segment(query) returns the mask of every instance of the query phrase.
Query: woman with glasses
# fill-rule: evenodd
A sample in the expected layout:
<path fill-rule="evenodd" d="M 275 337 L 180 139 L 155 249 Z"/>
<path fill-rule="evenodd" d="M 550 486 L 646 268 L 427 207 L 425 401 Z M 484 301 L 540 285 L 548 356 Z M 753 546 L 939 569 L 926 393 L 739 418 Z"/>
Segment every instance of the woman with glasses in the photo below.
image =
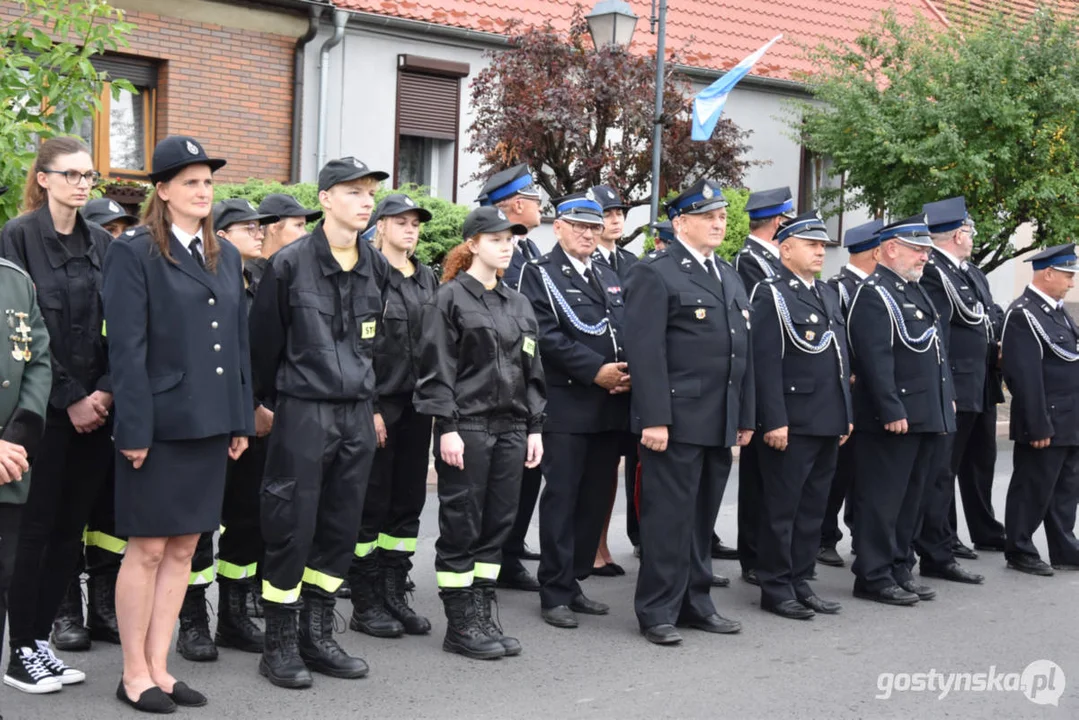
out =
<path fill-rule="evenodd" d="M 78 138 L 60 137 L 44 141 L 28 174 L 23 197 L 23 214 L 6 224 L 0 234 L 0 255 L 27 270 L 37 288 L 38 302 L 49 334 L 53 380 L 46 418 L 45 436 L 36 459 L 23 517 L 9 599 L 11 659 L 3 682 L 26 693 L 56 692 L 64 684 L 83 682 L 85 674 L 62 663 L 49 648 L 49 632 L 69 584 L 73 581 L 82 547 L 82 533 L 96 498 L 105 484 L 113 451 L 110 415 L 112 399 L 101 299 L 103 259 L 112 238 L 105 230 L 84 220 L 78 210 L 85 205 L 98 178 L 87 146 Z M 8 353 L 26 352 L 17 340 L 27 319 L 7 312 Z"/>

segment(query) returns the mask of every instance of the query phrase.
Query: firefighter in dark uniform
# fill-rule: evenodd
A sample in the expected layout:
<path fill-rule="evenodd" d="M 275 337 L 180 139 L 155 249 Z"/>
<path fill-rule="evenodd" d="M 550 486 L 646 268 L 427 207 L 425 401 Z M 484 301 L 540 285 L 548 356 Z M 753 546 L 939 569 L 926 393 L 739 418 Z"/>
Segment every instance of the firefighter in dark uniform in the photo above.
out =
<path fill-rule="evenodd" d="M 821 529 L 821 540 L 816 559 L 818 563 L 835 567 L 845 567 L 845 562 L 835 548 L 843 536 L 839 526 L 839 510 L 844 507 L 844 521 L 849 529 L 853 529 L 852 499 L 850 495 L 854 472 L 854 447 L 857 435 L 853 434 L 840 446 Z M 880 239 L 877 233 L 883 226 L 883 221 L 877 219 L 849 229 L 844 233 L 844 246 L 849 254 L 849 263 L 836 275 L 827 281 L 837 292 L 845 319 L 848 315 L 850 303 L 861 282 L 875 271 L 879 254 Z M 852 384 L 856 379 L 851 375 Z"/>
<path fill-rule="evenodd" d="M 667 249 L 668 245 L 675 241 L 674 229 L 671 223 L 668 219 L 667 221 L 658 222 L 651 224 L 651 228 L 654 233 L 653 240 L 655 251 L 661 251 Z"/>
<path fill-rule="evenodd" d="M 511 262 L 502 277 L 503 284 L 519 291 L 521 269 L 527 261 L 541 257 L 542 253 L 537 245 L 526 235 L 540 226 L 541 219 L 541 194 L 527 165 L 521 164 L 496 173 L 483 186 L 478 202 L 485 207 L 490 206 L 502 210 L 511 223 L 522 226 L 525 230 L 514 238 L 514 250 Z M 522 564 L 522 559 L 539 560 L 539 554 L 528 549 L 525 541 L 540 491 L 542 476 L 540 467 L 525 469 L 521 485 L 521 495 L 516 517 L 503 549 L 502 570 L 498 580 L 499 587 L 529 591 L 539 591 L 539 582 Z"/>
<path fill-rule="evenodd" d="M 754 396 L 749 329 L 749 299 L 735 270 L 714 255 L 726 231 L 726 202 L 718 184 L 701 179 L 666 205 L 678 238 L 666 251 L 650 253 L 630 269 L 625 289 L 626 325 L 635 329 L 626 335 L 624 344 L 633 378 L 631 427 L 641 434 L 640 514 L 642 553 L 635 598 L 636 615 L 643 635 L 654 644 L 681 643 L 676 623 L 713 633 L 739 632 L 740 623 L 719 616 L 711 599 L 711 537 L 732 460 L 730 447 L 747 445 L 754 431 Z"/>
<path fill-rule="evenodd" d="M 1079 492 L 1079 417 L 1073 409 L 1079 390 L 1079 328 L 1063 306 L 1063 299 L 1074 284 L 1075 273 L 1079 271 L 1074 244 L 1051 247 L 1026 260 L 1033 264 L 1034 275 L 1031 283 L 1008 309 L 1002 335 L 1002 367 L 1004 379 L 1012 395 L 1009 436 L 1014 442 L 1012 475 L 1008 489 L 1005 513 L 1007 567 L 1029 574 L 1047 576 L 1059 571 L 1079 571 L 1079 544 L 1074 533 Z M 1052 568 L 1042 560 L 1031 536 L 1043 523 Z"/>
<path fill-rule="evenodd" d="M 967 213 L 964 197 L 957 197 L 923 206 L 937 246 L 930 266 L 939 266 L 940 272 L 927 275 L 927 288 L 935 302 L 940 297 L 953 307 L 950 350 L 957 395 L 957 429 L 950 461 L 952 477 L 957 476 L 964 512 L 974 549 L 965 546 L 958 540 L 954 491 L 948 518 L 955 556 L 970 559 L 977 558 L 975 550 L 1004 551 L 1004 526 L 995 515 L 992 504 L 992 487 L 995 470 L 997 404 L 1004 402 L 998 359 L 1004 311 L 993 299 L 987 276 L 969 259 L 977 233 Z M 975 355 L 978 348 L 987 350 L 982 358 Z M 946 274 L 951 288 L 944 287 L 943 279 Z M 984 320 L 979 321 L 978 303 Z M 940 263 L 941 256 L 953 262 Z"/>
<path fill-rule="evenodd" d="M 313 681 L 307 668 L 333 677 L 358 678 L 368 673 L 365 661 L 348 655 L 333 638 L 335 595 L 348 570 L 359 530 L 368 475 L 376 448 L 373 407 L 376 392 L 373 359 L 375 339 L 383 322 L 383 295 L 390 269 L 382 255 L 358 239 L 374 207 L 374 193 L 387 173 L 370 169 L 358 159 L 348 157 L 328 162 L 318 174 L 319 200 L 326 215 L 313 232 L 276 252 L 265 269 L 251 312 L 252 363 L 257 397 L 271 400 L 275 412 L 261 492 L 261 524 L 266 550 L 261 572 L 265 620 L 265 647 L 258 670 L 281 687 L 309 687 Z"/>
<path fill-rule="evenodd" d="M 841 604 L 820 598 L 809 584 L 820 539 L 820 531 L 839 446 L 847 440 L 853 427 L 844 319 L 839 297 L 832 287 L 814 279 L 823 267 L 826 245 L 834 245 L 817 210 L 783 222 L 777 234 L 782 264 L 777 275 L 759 283 L 752 295 L 752 337 L 754 368 L 763 381 L 756 385 L 756 433 L 764 437 L 759 453 L 762 481 L 762 510 L 757 571 L 761 589 L 761 608 L 788 619 L 810 619 L 815 613 L 836 614 Z"/>
<path fill-rule="evenodd" d="M 520 289 L 531 302 L 539 325 L 539 340 L 548 395 L 543 473 L 547 481 L 539 501 L 541 550 L 539 572 L 541 609 L 544 620 L 554 627 L 573 628 L 579 624 L 574 613 L 605 615 L 610 607 L 586 598 L 577 580 L 592 573 L 602 530 L 611 506 L 611 479 L 615 476 L 622 444 L 628 431 L 630 381 L 623 348 L 623 304 L 620 279 L 611 267 L 593 258 L 593 252 L 605 221 L 594 189 L 555 200 L 557 245 L 549 254 L 524 266 Z"/>
<path fill-rule="evenodd" d="M 374 421 L 378 444 L 367 488 L 361 526 L 348 578 L 353 608 L 350 628 L 378 637 L 427 634 L 432 627 L 428 619 L 416 613 L 407 602 L 406 589 L 427 490 L 428 459 L 431 445 L 432 417 L 416 412 L 411 398 L 416 384 L 423 305 L 434 295 L 438 284 L 433 271 L 413 256 L 419 238 L 421 225 L 431 219 L 431 213 L 405 194 L 386 195 L 372 217 L 376 230 L 372 245 L 380 251 L 392 267 L 386 297 L 383 332 L 376 337 L 375 364 L 378 399 Z"/>
<path fill-rule="evenodd" d="M 751 295 L 757 284 L 764 279 L 778 275 L 780 265 L 778 245 L 775 239 L 780 224 L 794 214 L 793 198 L 788 186 L 751 193 L 745 207 L 750 219 L 750 235 L 734 259 L 734 267 L 742 280 L 747 294 Z M 758 457 L 762 439 L 757 433 L 751 443 L 740 451 L 738 471 L 739 480 L 737 518 L 738 528 L 737 557 L 740 561 L 743 581 L 758 585 L 756 571 L 757 549 L 756 537 L 761 521 L 761 478 Z M 724 559 L 730 555 L 717 546 L 713 555 Z"/>
<path fill-rule="evenodd" d="M 538 323 L 527 299 L 501 282 L 497 274 L 510 265 L 514 237 L 525 229 L 509 221 L 500 208 L 482 207 L 469 214 L 462 229 L 465 240 L 446 257 L 442 285 L 423 310 L 420 357 L 414 401 L 417 412 L 435 417 L 440 531 L 436 546 L 436 576 L 448 623 L 442 649 L 477 659 L 492 659 L 520 654 L 520 642 L 503 634 L 492 613 L 505 540 L 516 515 L 523 468 L 540 466 L 543 454 L 542 431 L 546 392 L 538 342 Z"/>
<path fill-rule="evenodd" d="M 939 315 L 920 282 L 932 245 L 923 215 L 919 215 L 889 224 L 880 230 L 881 247 L 878 268 L 857 288 L 848 316 L 848 335 L 854 375 L 853 398 L 856 433 L 854 500 L 855 596 L 891 605 L 908 605 L 933 598 L 936 591 L 915 581 L 911 573 L 914 560 L 912 544 L 919 523 L 923 491 L 944 456 L 946 433 L 955 431 L 954 395 Z"/>

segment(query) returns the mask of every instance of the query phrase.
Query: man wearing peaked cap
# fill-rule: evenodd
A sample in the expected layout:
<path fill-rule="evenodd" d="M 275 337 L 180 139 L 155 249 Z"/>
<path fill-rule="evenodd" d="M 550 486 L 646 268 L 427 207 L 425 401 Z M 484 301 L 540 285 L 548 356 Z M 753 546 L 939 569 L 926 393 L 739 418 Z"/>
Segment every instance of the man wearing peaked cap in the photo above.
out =
<path fill-rule="evenodd" d="M 620 278 L 611 267 L 592 258 L 604 224 L 603 209 L 590 190 L 554 200 L 556 219 L 553 227 L 558 244 L 550 253 L 525 265 L 522 271 L 521 291 L 530 301 L 539 324 L 538 339 L 547 385 L 547 416 L 543 436 L 545 451 L 541 469 L 547 481 L 539 503 L 541 557 L 539 570 L 541 612 L 546 623 L 559 628 L 577 627 L 577 614 L 607 614 L 608 606 L 586 598 L 577 580 L 590 575 L 611 501 L 622 439 L 628 429 L 630 383 L 623 347 L 623 304 Z"/>
<path fill-rule="evenodd" d="M 629 269 L 625 288 L 626 326 L 633 329 L 624 342 L 632 379 L 630 428 L 641 435 L 641 481 L 640 495 L 641 565 L 635 597 L 635 611 L 642 632 L 650 642 L 666 645 L 682 642 L 675 623 L 712 633 L 739 632 L 741 624 L 719 616 L 710 596 L 712 578 L 710 548 L 713 529 L 732 460 L 731 446 L 745 447 L 754 433 L 754 371 L 750 360 L 749 299 L 735 270 L 714 255 L 726 232 L 726 202 L 715 182 L 697 181 L 667 205 L 677 239 L 666 251 L 651 253 Z"/>
<path fill-rule="evenodd" d="M 655 250 L 660 251 L 665 250 L 669 244 L 675 241 L 675 237 L 673 227 L 670 221 L 654 222 L 650 227 L 654 234 L 653 239 Z"/>
<path fill-rule="evenodd" d="M 761 520 L 758 535 L 757 573 L 761 589 L 761 608 L 790 619 L 809 619 L 816 613 L 835 614 L 841 609 L 838 603 L 819 598 L 809 584 L 820 539 L 820 530 L 839 445 L 845 442 L 853 427 L 844 319 L 838 295 L 832 287 L 815 279 L 823 266 L 826 245 L 834 245 L 818 212 L 812 211 L 781 223 L 776 235 L 782 264 L 777 275 L 763 280 L 752 292 L 752 325 L 753 363 L 762 381 L 756 385 L 756 434 L 763 439 L 758 451 L 761 474 Z"/>
<path fill-rule="evenodd" d="M 1007 310 L 1002 336 L 1002 367 L 1004 379 L 1013 396 L 1009 437 L 1014 440 L 1013 467 L 1005 510 L 1006 561 L 1009 568 L 1033 575 L 1052 575 L 1054 570 L 1079 571 L 1079 543 L 1074 534 L 1079 488 L 1079 416 L 1072 407 L 1079 384 L 1079 329 L 1062 302 L 1074 285 L 1079 266 L 1073 243 L 1049 248 L 1025 259 L 1033 265 L 1034 274 L 1031 283 Z M 1052 567 L 1043 562 L 1031 536 L 1043 523 Z"/>
<path fill-rule="evenodd" d="M 594 257 L 612 268 L 623 278 L 630 265 L 638 261 L 637 255 L 619 246 L 624 231 L 625 215 L 629 208 L 623 201 L 618 191 L 608 185 L 598 185 L 591 188 L 592 197 L 602 206 L 604 227 L 598 241 Z"/>
<path fill-rule="evenodd" d="M 855 470 L 853 453 L 858 433 L 852 433 L 846 442 L 839 448 L 836 469 L 829 492 L 827 505 L 822 523 L 820 548 L 817 554 L 817 562 L 834 567 L 843 567 L 845 562 L 835 549 L 843 536 L 839 526 L 839 511 L 845 502 L 844 521 L 853 533 L 853 499 L 850 494 Z M 882 220 L 877 219 L 848 229 L 844 235 L 843 243 L 849 254 L 849 262 L 837 275 L 828 280 L 828 284 L 838 292 L 845 319 L 852 299 L 861 282 L 875 271 L 879 255 L 880 238 L 878 233 L 884 224 Z M 856 382 L 855 377 L 851 375 L 851 383 Z"/>
<path fill-rule="evenodd" d="M 854 483 L 855 596 L 891 605 L 908 605 L 935 597 L 935 590 L 914 581 L 912 543 L 919 522 L 922 495 L 945 454 L 945 433 L 955 432 L 954 394 L 939 314 L 920 282 L 932 245 L 923 215 L 888 224 L 878 232 L 881 243 L 878 268 L 859 286 L 849 309 L 847 329 L 855 383 L 853 387 L 854 422 L 859 437 L 854 456 L 857 469 L 872 468 L 872 473 L 859 471 Z"/>
<path fill-rule="evenodd" d="M 482 188 L 478 201 L 481 206 L 493 206 L 501 209 L 511 222 L 524 225 L 530 232 L 541 225 L 541 194 L 530 168 L 523 163 L 493 174 Z M 524 263 L 542 255 L 538 246 L 526 236 L 517 238 L 515 251 L 510 265 L 503 276 L 503 282 L 514 289 L 518 289 L 521 269 Z M 517 558 L 523 553 L 524 533 L 527 529 L 527 521 L 524 528 L 514 527 L 506 551 L 511 558 Z M 535 499 L 532 493 L 532 478 L 526 478 L 522 488 L 522 501 L 527 501 L 530 496 L 532 502 L 521 502 L 519 519 L 523 518 L 527 508 L 527 516 L 530 521 Z M 538 470 L 531 474 L 538 478 Z M 534 583 L 526 583 L 531 590 Z M 538 494 L 538 483 L 534 491 Z"/>

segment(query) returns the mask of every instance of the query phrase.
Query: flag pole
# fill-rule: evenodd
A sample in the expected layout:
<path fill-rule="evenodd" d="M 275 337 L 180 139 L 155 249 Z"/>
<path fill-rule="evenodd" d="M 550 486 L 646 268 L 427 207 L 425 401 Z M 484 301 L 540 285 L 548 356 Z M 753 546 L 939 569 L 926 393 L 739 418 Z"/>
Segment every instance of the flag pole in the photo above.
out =
<path fill-rule="evenodd" d="M 656 87 L 652 152 L 651 197 L 651 222 L 655 223 L 658 218 L 661 187 L 661 162 L 664 94 L 665 66 L 665 45 L 667 0 L 659 0 L 657 49 L 656 56 Z"/>

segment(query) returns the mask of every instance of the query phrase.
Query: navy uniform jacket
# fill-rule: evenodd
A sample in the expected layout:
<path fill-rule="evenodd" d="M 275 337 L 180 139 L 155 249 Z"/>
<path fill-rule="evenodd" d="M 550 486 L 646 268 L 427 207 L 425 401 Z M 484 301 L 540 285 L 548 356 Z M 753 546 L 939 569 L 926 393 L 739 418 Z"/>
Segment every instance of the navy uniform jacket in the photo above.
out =
<path fill-rule="evenodd" d="M 969 263 L 966 271 L 960 269 L 935 248 L 927 264 L 922 284 L 941 315 L 955 387 L 957 410 L 967 412 L 980 412 L 992 406 L 1000 392 L 1000 377 L 990 369 L 996 366 L 997 348 L 1002 314 L 999 307 L 994 304 L 984 275 Z M 976 319 L 978 309 L 985 315 L 983 320 Z M 995 387 L 987 387 L 987 380 Z"/>
<path fill-rule="evenodd" d="M 621 247 L 617 247 L 612 254 L 612 261 L 608 261 L 601 250 L 597 247 L 591 256 L 593 261 L 613 270 L 618 277 L 623 279 L 627 276 L 629 268 L 634 264 L 639 262 L 639 258 L 631 252 Z"/>
<path fill-rule="evenodd" d="M 503 274 L 502 281 L 509 287 L 519 291 L 521 271 L 524 264 L 530 260 L 541 257 L 542 253 L 537 245 L 530 239 L 526 237 L 515 237 L 515 247 L 510 264 Z M 528 251 L 526 255 L 521 249 L 522 242 Z"/>
<path fill-rule="evenodd" d="M 736 272 L 724 261 L 715 257 L 722 283 L 717 283 L 678 240 L 663 251 L 651 252 L 629 270 L 625 288 L 625 325 L 634 330 L 625 336 L 627 359 L 633 380 L 631 426 L 636 434 L 651 426 L 668 426 L 670 440 L 705 446 L 732 447 L 739 429 L 755 428 L 754 372 L 751 360 L 749 299 Z"/>
<path fill-rule="evenodd" d="M 841 436 L 849 433 L 852 416 L 845 321 L 835 289 L 823 282 L 815 282 L 819 297 L 782 264 L 778 275 L 759 283 L 752 294 L 752 333 L 754 369 L 762 381 L 756 385 L 756 415 L 758 432 L 767 432 L 786 426 L 792 434 L 820 436 Z M 811 352 L 803 345 L 820 346 L 827 332 L 833 332 L 833 339 L 819 352 Z"/>
<path fill-rule="evenodd" d="M 858 432 L 884 433 L 886 424 L 906 418 L 910 433 L 942 433 L 955 431 L 954 394 L 938 314 L 931 300 L 918 283 L 909 283 L 885 266 L 879 265 L 876 271 L 861 284 L 853 300 L 848 319 L 848 338 L 854 373 L 857 378 L 853 391 L 855 425 Z M 913 344 L 914 351 L 905 342 L 879 291 L 886 293 L 895 302 L 895 310 L 902 318 L 908 339 L 918 339 L 931 328 L 936 328 L 936 336 L 926 342 Z"/>
<path fill-rule="evenodd" d="M 254 428 L 247 311 L 240 255 L 229 243 L 220 243 L 216 273 L 203 270 L 187 249 L 170 233 L 171 262 L 161 254 L 146 227 L 139 227 L 112 241 L 105 256 L 103 294 L 115 408 L 115 442 L 118 450 L 152 448 L 154 439 L 168 441 L 206 438 L 217 435 L 254 436 Z"/>
<path fill-rule="evenodd" d="M 747 238 L 742 248 L 736 255 L 734 259 L 734 267 L 742 281 L 747 293 L 751 293 L 756 285 L 765 278 L 775 276 L 778 272 L 781 264 L 778 258 L 763 248 L 754 240 Z"/>
<path fill-rule="evenodd" d="M 605 292 L 599 295 L 572 265 L 561 247 L 556 245 L 550 253 L 527 264 L 522 271 L 521 291 L 531 302 L 539 327 L 538 339 L 547 387 L 547 418 L 545 428 L 548 432 L 587 433 L 628 430 L 630 393 L 613 394 L 592 382 L 603 364 L 626 360 L 623 344 L 624 305 L 618 275 L 608 266 L 595 261 L 591 263 L 592 271 Z M 596 335 L 580 329 L 580 325 L 595 326 L 605 320 L 608 324 Z M 546 286 L 544 275 L 549 279 L 554 288 Z"/>
<path fill-rule="evenodd" d="M 828 280 L 827 284 L 834 288 L 837 292 L 844 317 L 848 315 L 851 302 L 862 279 L 845 266 L 840 272 Z"/>
<path fill-rule="evenodd" d="M 1065 310 L 1052 307 L 1028 287 L 1010 306 L 1006 314 L 1002 340 L 1002 366 L 1004 378 L 1012 395 L 1010 419 L 1010 439 L 1025 443 L 1050 438 L 1054 446 L 1079 446 L 1079 361 L 1079 329 Z"/>

